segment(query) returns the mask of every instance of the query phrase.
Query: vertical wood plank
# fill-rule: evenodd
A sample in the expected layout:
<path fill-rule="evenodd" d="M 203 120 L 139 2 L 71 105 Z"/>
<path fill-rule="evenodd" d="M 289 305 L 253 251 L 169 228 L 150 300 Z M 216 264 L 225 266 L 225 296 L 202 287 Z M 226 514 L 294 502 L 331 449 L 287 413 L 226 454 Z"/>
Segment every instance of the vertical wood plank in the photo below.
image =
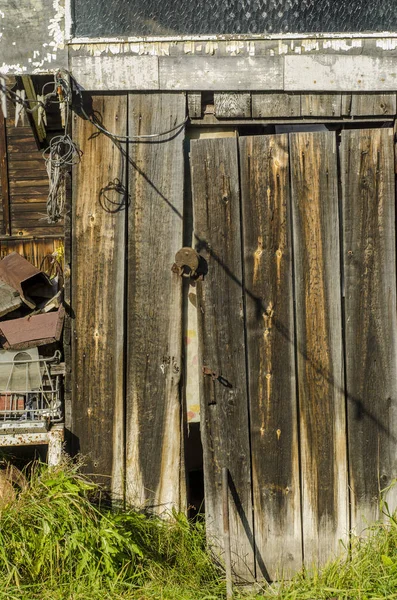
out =
<path fill-rule="evenodd" d="M 2 231 L 3 235 L 11 235 L 10 207 L 10 198 L 9 183 L 8 162 L 7 141 L 6 130 L 6 121 L 0 106 L 0 182 L 1 190 L 2 212 Z"/>
<path fill-rule="evenodd" d="M 301 114 L 304 118 L 306 116 L 321 117 L 319 116 L 330 117 L 339 117 L 341 114 L 341 94 L 301 94 Z"/>
<path fill-rule="evenodd" d="M 188 104 L 188 114 L 190 118 L 202 118 L 202 92 L 192 92 L 187 94 Z"/>
<path fill-rule="evenodd" d="M 295 272 L 297 351 L 301 452 L 302 509 L 305 564 L 324 563 L 338 548 L 338 541 L 349 530 L 346 435 L 342 340 L 337 165 L 335 134 L 330 132 L 290 134 L 292 195 L 293 203 L 293 233 Z"/>
<path fill-rule="evenodd" d="M 302 564 L 298 431 L 295 372 L 291 229 L 288 142 L 288 135 L 240 138 L 240 153 L 243 217 L 248 361 L 255 541 L 258 572 L 274 581 L 282 570 L 285 576 L 300 569 Z"/>
<path fill-rule="evenodd" d="M 348 401 L 349 462 L 350 472 L 352 523 L 359 532 L 379 516 L 379 490 L 388 486 L 395 477 L 397 466 L 396 408 L 397 394 L 397 356 L 395 219 L 394 146 L 392 128 L 342 131 L 341 161 L 343 200 L 343 227 L 344 231 L 343 252 L 345 276 L 346 368 Z M 397 492 L 395 487 L 389 495 L 390 509 L 396 508 Z"/>
<path fill-rule="evenodd" d="M 124 387 L 123 383 L 124 353 L 124 282 L 125 260 L 125 206 L 120 195 L 111 191 L 102 196 L 100 190 L 116 179 L 124 181 L 125 173 L 120 152 L 111 140 L 98 132 L 89 121 L 74 117 L 74 139 L 83 152 L 82 162 L 74 168 L 73 176 L 72 251 L 72 306 L 74 313 L 72 349 L 73 366 L 72 420 L 71 431 L 75 441 L 74 447 L 88 457 L 87 471 L 96 475 L 105 477 L 104 483 L 110 487 L 108 477 L 112 477 L 111 488 L 115 495 L 122 496 L 124 469 L 123 453 L 124 449 Z M 99 114 L 105 127 L 116 134 L 126 135 L 127 97 L 121 96 L 97 96 L 93 98 L 93 109 Z"/>
<path fill-rule="evenodd" d="M 214 113 L 217 118 L 247 118 L 251 117 L 251 93 L 240 93 L 232 92 L 228 93 L 224 92 L 214 93 Z"/>
<path fill-rule="evenodd" d="M 128 328 L 126 486 L 127 501 L 132 504 L 149 506 L 160 512 L 173 507 L 183 511 L 186 501 L 184 474 L 182 415 L 180 386 L 182 341 L 182 278 L 171 271 L 175 254 L 183 245 L 184 156 L 183 150 L 184 132 L 184 126 L 179 131 L 142 143 L 130 144 L 129 179 L 129 191 L 131 198 L 128 227 L 128 291 L 127 324 Z M 184 121 L 186 113 L 186 97 L 183 93 L 165 94 L 129 94 L 129 131 L 131 135 L 148 134 L 165 131 Z"/>
<path fill-rule="evenodd" d="M 258 93 L 252 92 L 252 118 L 266 118 L 281 117 L 285 118 L 292 117 L 299 117 L 301 110 L 301 99 L 300 94 L 276 93 Z"/>
<path fill-rule="evenodd" d="M 236 573 L 247 578 L 252 578 L 254 569 L 248 406 L 245 357 L 243 295 L 241 248 L 239 190 L 237 143 L 235 138 L 193 140 L 191 143 L 192 186 L 196 248 L 208 262 L 208 272 L 203 282 L 199 282 L 197 288 L 197 299 L 200 359 L 200 367 L 208 367 L 223 377 L 222 382 L 203 374 L 201 378 L 201 428 L 203 447 L 206 523 L 209 538 L 222 548 L 222 468 L 226 467 L 230 473 L 230 525 L 233 567 Z"/>

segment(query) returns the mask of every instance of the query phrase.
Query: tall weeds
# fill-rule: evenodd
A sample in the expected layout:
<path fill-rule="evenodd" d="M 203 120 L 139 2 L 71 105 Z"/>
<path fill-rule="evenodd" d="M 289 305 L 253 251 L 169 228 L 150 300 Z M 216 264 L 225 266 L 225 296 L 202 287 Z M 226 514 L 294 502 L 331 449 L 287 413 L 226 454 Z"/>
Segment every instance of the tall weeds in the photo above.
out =
<path fill-rule="evenodd" d="M 200 522 L 192 524 L 182 515 L 173 514 L 166 520 L 132 510 L 110 509 L 91 500 L 98 497 L 99 488 L 80 474 L 77 467 L 70 464 L 56 469 L 37 464 L 33 469 L 28 486 L 20 493 L 15 501 L 0 510 L 0 594 L 7 593 L 11 599 L 16 589 L 20 598 L 37 597 L 44 598 L 48 590 L 51 598 L 94 598 L 95 590 L 104 598 L 127 594 L 131 597 L 150 598 L 155 589 L 159 592 L 159 582 L 170 589 L 185 588 L 197 598 L 208 596 L 208 590 L 223 586 L 219 573 L 206 549 L 204 525 Z M 146 586 L 146 596 L 135 595 Z M 71 583 L 74 596 L 70 596 Z"/>

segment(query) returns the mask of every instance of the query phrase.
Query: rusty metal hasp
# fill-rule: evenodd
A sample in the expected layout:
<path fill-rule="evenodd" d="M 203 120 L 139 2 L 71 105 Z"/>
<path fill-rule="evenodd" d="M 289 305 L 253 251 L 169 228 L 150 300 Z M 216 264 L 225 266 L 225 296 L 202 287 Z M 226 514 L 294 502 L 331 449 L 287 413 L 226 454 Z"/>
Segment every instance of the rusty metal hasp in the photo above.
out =
<path fill-rule="evenodd" d="M 172 271 L 184 277 L 196 277 L 200 261 L 200 258 L 198 254 L 193 248 L 189 247 L 183 247 L 176 253 L 175 258 L 175 262 L 172 268 Z"/>

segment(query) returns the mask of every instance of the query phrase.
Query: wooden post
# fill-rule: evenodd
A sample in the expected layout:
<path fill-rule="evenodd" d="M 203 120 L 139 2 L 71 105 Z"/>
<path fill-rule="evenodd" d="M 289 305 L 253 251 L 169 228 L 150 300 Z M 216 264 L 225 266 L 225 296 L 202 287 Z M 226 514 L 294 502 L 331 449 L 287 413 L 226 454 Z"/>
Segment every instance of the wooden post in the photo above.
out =
<path fill-rule="evenodd" d="M 2 232 L 5 235 L 11 235 L 10 212 L 9 180 L 8 173 L 7 141 L 6 134 L 6 123 L 1 106 L 0 107 L 0 173 L 1 191 L 3 215 Z"/>
<path fill-rule="evenodd" d="M 231 566 L 231 549 L 230 538 L 229 515 L 228 492 L 228 469 L 225 467 L 222 468 L 222 494 L 223 516 L 224 549 L 225 553 L 226 586 L 226 597 L 229 599 L 233 597 L 232 573 Z"/>

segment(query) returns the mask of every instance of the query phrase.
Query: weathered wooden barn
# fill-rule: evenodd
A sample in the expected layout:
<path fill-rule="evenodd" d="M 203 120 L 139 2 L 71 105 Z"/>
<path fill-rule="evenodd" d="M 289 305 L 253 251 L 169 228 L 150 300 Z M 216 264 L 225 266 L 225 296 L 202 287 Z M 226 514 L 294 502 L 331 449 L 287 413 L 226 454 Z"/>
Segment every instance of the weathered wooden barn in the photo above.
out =
<path fill-rule="evenodd" d="M 65 258 L 70 275 L 64 302 L 69 316 L 65 329 L 65 436 L 69 450 L 87 456 L 87 471 L 98 476 L 119 500 L 161 511 L 174 507 L 184 511 L 204 500 L 208 534 L 222 544 L 221 468 L 229 469 L 232 554 L 235 573 L 246 579 L 273 578 L 330 558 L 351 529 L 358 533 L 379 516 L 380 491 L 391 485 L 397 474 L 396 172 L 397 16 L 392 3 L 382 8 L 381 2 L 335 2 L 325 10 L 316 0 L 285 6 L 268 1 L 215 3 L 217 9 L 180 3 L 106 3 L 23 0 L 17 8 L 1 0 L 0 72 L 8 83 L 11 76 L 29 77 L 38 90 L 41 77 L 60 71 L 72 79 L 71 136 L 83 154 L 73 169 L 63 229 L 46 227 L 37 217 L 41 208 L 42 167 L 27 128 L 0 123 L 0 149 L 9 149 L 8 171 L 2 170 L 2 253 L 17 248 L 27 255 L 65 235 Z M 181 247 L 193 247 L 200 257 L 199 277 L 183 277 L 173 265 Z M 397 490 L 387 492 L 390 508 L 396 507 Z M 18 29 L 30 32 L 22 42 Z"/>

